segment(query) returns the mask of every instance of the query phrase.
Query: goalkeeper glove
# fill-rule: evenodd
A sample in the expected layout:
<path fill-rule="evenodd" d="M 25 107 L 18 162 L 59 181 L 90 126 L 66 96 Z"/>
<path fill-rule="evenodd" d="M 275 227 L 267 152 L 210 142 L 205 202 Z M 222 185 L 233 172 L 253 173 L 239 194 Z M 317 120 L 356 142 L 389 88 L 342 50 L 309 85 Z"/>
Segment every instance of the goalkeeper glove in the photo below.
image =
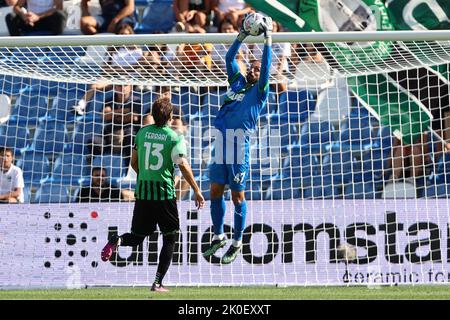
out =
<path fill-rule="evenodd" d="M 263 18 L 264 24 L 263 22 L 262 27 L 264 31 L 264 37 L 266 38 L 270 37 L 273 30 L 272 18 L 264 16 L 266 17 Z"/>
<path fill-rule="evenodd" d="M 243 42 L 245 38 L 249 35 L 244 29 L 243 25 L 246 17 L 247 17 L 248 14 L 245 14 L 243 21 L 242 19 L 242 24 L 240 28 L 239 33 L 237 37 L 237 39 L 241 42 Z"/>

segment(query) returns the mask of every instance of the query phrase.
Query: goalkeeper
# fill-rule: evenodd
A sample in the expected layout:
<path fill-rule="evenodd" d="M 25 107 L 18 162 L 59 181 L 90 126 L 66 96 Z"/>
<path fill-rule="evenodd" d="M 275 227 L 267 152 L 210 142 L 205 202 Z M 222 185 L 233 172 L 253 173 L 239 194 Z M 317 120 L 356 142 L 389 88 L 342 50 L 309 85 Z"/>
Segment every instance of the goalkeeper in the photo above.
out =
<path fill-rule="evenodd" d="M 213 159 L 209 169 L 211 185 L 210 189 L 211 203 L 211 216 L 214 229 L 214 235 L 211 245 L 202 255 L 206 258 L 212 256 L 215 252 L 226 245 L 224 230 L 224 219 L 226 206 L 223 195 L 227 183 L 231 190 L 234 207 L 234 231 L 232 244 L 220 261 L 224 264 L 228 264 L 234 261 L 242 247 L 242 237 L 245 226 L 247 207 L 244 193 L 249 171 L 250 145 L 250 134 L 255 130 L 260 113 L 265 106 L 269 91 L 269 77 L 272 52 L 271 44 L 272 19 L 268 17 L 261 17 L 260 22 L 260 31 L 264 32 L 265 42 L 263 52 L 262 61 L 253 61 L 245 77 L 240 72 L 235 58 L 243 41 L 249 34 L 241 27 L 239 34 L 229 49 L 226 55 L 226 69 L 230 86 L 223 104 L 216 117 L 214 125 L 222 137 L 222 141 L 216 138 L 213 151 Z M 244 132 L 244 143 L 236 142 L 235 137 L 240 132 Z M 233 138 L 229 138 L 231 131 Z"/>

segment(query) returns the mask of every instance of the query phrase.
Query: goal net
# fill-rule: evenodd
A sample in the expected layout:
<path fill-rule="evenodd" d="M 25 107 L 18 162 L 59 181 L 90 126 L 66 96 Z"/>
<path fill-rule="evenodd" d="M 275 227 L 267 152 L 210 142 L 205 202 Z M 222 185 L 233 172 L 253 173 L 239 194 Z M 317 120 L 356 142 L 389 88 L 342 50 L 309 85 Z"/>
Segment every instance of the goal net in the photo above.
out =
<path fill-rule="evenodd" d="M 222 34 L 73 37 L 0 38 L 0 149 L 9 148 L 14 156 L 14 163 L 23 173 L 24 188 L 20 196 L 3 202 L 18 200 L 18 204 L 2 204 L 0 222 L 0 287 L 77 287 L 103 285 L 126 286 L 149 285 L 153 282 L 161 241 L 157 233 L 135 248 L 120 247 L 109 263 L 100 262 L 100 250 L 110 236 L 130 231 L 137 174 L 129 167 L 134 136 L 141 127 L 152 123 L 151 106 L 161 96 L 169 97 L 176 108 L 171 126 L 186 138 L 192 170 L 207 202 L 205 209 L 197 211 L 192 200 L 193 194 L 175 170 L 181 229 L 171 267 L 165 281 L 169 285 L 280 285 L 416 284 L 449 282 L 450 232 L 447 173 L 449 133 L 450 32 L 351 32 L 347 33 L 274 33 L 269 97 L 251 139 L 251 165 L 245 193 L 248 210 L 242 253 L 230 266 L 221 264 L 222 250 L 208 260 L 201 256 L 211 242 L 212 232 L 209 204 L 209 166 L 214 138 L 214 119 L 227 94 L 225 55 L 235 36 Z M 262 56 L 262 39 L 249 37 L 236 55 L 241 72 L 245 74 L 250 62 Z M 227 209 L 225 231 L 231 240 L 234 208 L 226 188 Z M 0 185 L 2 192 L 16 181 L 5 168 Z"/>

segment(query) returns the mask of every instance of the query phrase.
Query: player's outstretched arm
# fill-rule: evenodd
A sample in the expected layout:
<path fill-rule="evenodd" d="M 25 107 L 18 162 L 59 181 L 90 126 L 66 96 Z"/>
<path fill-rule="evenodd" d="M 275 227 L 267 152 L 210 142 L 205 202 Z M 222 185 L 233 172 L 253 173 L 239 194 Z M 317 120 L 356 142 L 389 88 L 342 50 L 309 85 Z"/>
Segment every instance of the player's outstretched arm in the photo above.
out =
<path fill-rule="evenodd" d="M 182 157 L 179 162 L 178 165 L 182 174 L 185 179 L 193 189 L 195 194 L 195 203 L 198 209 L 199 208 L 203 208 L 204 206 L 205 201 L 197 184 L 194 177 L 190 166 L 186 158 Z"/>
<path fill-rule="evenodd" d="M 235 75 L 239 72 L 239 67 L 235 58 L 243 41 L 248 36 L 248 32 L 247 34 L 242 27 L 241 28 L 237 37 L 227 52 L 225 57 L 228 80 L 231 81 Z"/>
<path fill-rule="evenodd" d="M 269 17 L 264 17 L 265 23 L 263 27 L 264 29 L 264 38 L 265 36 L 263 54 L 262 58 L 261 65 L 260 77 L 258 83 L 258 87 L 261 92 L 265 91 L 268 87 L 269 83 L 270 69 L 272 58 L 272 40 L 271 35 L 273 28 L 272 23 L 272 19 Z"/>

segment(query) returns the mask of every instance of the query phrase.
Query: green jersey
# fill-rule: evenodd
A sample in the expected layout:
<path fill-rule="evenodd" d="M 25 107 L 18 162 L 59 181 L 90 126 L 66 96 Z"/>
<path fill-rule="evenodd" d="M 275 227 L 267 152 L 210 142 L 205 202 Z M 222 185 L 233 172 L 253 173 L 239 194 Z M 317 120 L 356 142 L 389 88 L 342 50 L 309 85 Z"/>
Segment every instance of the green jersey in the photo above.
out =
<path fill-rule="evenodd" d="M 149 125 L 140 129 L 135 138 L 135 147 L 138 157 L 138 170 L 137 185 L 135 191 L 135 197 L 139 200 L 168 200 L 176 198 L 174 183 L 174 165 L 176 161 L 187 153 L 186 146 L 183 136 L 178 134 L 167 126 L 161 127 L 154 125 Z"/>

